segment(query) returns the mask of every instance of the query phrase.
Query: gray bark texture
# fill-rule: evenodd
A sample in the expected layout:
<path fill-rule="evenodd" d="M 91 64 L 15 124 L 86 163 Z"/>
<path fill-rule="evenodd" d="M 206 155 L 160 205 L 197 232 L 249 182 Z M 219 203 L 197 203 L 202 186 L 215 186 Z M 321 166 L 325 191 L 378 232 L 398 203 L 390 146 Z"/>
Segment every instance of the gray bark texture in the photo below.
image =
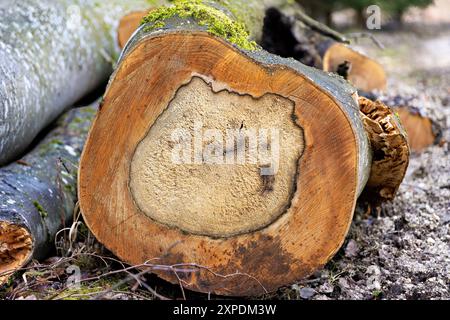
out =
<path fill-rule="evenodd" d="M 110 0 L 106 1 L 84 0 L 0 0 L 0 166 L 20 157 L 40 131 L 48 125 L 78 100 L 107 80 L 112 71 L 113 65 L 120 52 L 117 43 L 117 26 L 121 17 L 132 10 L 149 8 L 150 4 L 144 0 Z"/>
<path fill-rule="evenodd" d="M 77 197 L 76 193 L 77 171 L 78 162 L 90 127 L 97 109 L 97 102 L 90 106 L 71 110 L 59 119 L 54 129 L 27 155 L 19 161 L 0 169 L 0 221 L 23 227 L 32 235 L 32 258 L 39 259 L 43 258 L 53 246 L 56 233 L 70 223 Z M 2 266 L 2 261 L 0 259 L 0 271 Z"/>

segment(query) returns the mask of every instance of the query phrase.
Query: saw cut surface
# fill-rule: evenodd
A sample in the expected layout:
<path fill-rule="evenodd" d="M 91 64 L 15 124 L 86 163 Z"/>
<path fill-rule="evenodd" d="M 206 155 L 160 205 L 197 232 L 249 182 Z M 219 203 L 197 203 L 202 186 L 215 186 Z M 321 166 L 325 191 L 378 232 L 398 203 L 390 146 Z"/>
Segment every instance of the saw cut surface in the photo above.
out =
<path fill-rule="evenodd" d="M 298 163 L 304 148 L 303 130 L 295 121 L 294 110 L 295 106 L 292 101 L 274 94 L 267 94 L 259 98 L 239 94 L 225 90 L 216 92 L 202 78 L 194 77 L 187 85 L 180 87 L 170 104 L 154 123 L 145 137 L 136 148 L 131 165 L 129 186 L 135 203 L 144 214 L 157 222 L 194 234 L 215 237 L 228 237 L 261 229 L 269 225 L 289 209 L 292 198 L 296 190 Z"/>

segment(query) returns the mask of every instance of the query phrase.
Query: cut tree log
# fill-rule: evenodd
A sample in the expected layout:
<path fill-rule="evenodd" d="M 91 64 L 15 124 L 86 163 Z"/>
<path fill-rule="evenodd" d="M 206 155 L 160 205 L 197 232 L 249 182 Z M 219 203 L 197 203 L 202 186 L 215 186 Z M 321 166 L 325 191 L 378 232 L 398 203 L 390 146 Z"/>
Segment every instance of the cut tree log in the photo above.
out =
<path fill-rule="evenodd" d="M 341 246 L 349 229 L 357 199 L 370 177 L 372 161 L 372 150 L 359 110 L 357 92 L 343 78 L 308 67 L 292 59 L 286 59 L 267 53 L 251 41 L 260 33 L 251 26 L 263 27 L 261 23 L 232 20 L 230 11 L 216 3 L 178 1 L 172 6 L 159 8 L 150 12 L 143 25 L 128 43 L 109 85 L 101 108 L 90 132 L 82 157 L 79 174 L 79 202 L 85 221 L 98 240 L 123 260 L 134 265 L 158 258 L 158 263 L 176 267 L 155 271 L 160 277 L 196 291 L 238 296 L 256 295 L 271 291 L 309 275 L 328 262 Z M 255 0 L 239 3 L 239 9 L 246 11 L 261 3 Z M 253 36 L 249 39 L 243 25 L 249 25 Z M 407 165 L 405 160 L 403 169 L 395 181 L 400 182 Z M 393 119 L 384 116 L 383 125 L 388 126 Z"/>
<path fill-rule="evenodd" d="M 405 106 L 403 107 L 398 107 L 394 108 L 394 111 L 397 112 L 400 119 L 408 135 L 408 141 L 410 146 L 413 151 L 421 152 L 426 148 L 433 145 L 438 139 L 439 134 L 434 132 L 438 130 L 436 130 L 431 119 L 423 116 L 415 110 Z"/>
<path fill-rule="evenodd" d="M 283 10 L 272 8 L 266 12 L 262 46 L 269 52 L 285 57 L 292 57 L 307 65 L 338 74 L 349 80 L 357 89 L 365 91 L 382 90 L 386 90 L 387 78 L 384 69 L 378 62 L 352 49 L 345 42 L 349 41 L 344 36 L 337 34 L 325 26 L 313 23 L 299 9 Z"/>
<path fill-rule="evenodd" d="M 71 110 L 59 120 L 57 125 L 33 151 L 17 162 L 0 169 L 0 285 L 18 269 L 22 267 L 33 258 L 38 259 L 44 258 L 54 246 L 55 235 L 61 228 L 69 226 L 76 200 L 76 181 L 78 161 L 90 126 L 95 115 L 97 105 Z"/>
<path fill-rule="evenodd" d="M 389 106 L 396 114 L 400 119 L 403 126 L 407 134 L 407 140 L 412 151 L 420 152 L 430 146 L 440 144 L 442 139 L 442 123 L 431 115 L 429 110 L 423 106 L 424 101 L 415 96 L 407 95 L 398 95 L 380 94 L 372 92 L 358 92 L 371 100 L 377 100 L 382 103 Z"/>
<path fill-rule="evenodd" d="M 88 93 L 106 81 L 112 72 L 112 66 L 120 52 L 117 42 L 117 26 L 121 17 L 131 10 L 143 9 L 149 6 L 147 0 L 119 0 L 105 1 L 83 0 L 44 0 L 40 1 L 30 0 L 17 1 L 13 0 L 2 0 L 0 6 L 0 165 L 4 165 L 20 157 L 40 131 L 52 122 L 65 110 Z"/>

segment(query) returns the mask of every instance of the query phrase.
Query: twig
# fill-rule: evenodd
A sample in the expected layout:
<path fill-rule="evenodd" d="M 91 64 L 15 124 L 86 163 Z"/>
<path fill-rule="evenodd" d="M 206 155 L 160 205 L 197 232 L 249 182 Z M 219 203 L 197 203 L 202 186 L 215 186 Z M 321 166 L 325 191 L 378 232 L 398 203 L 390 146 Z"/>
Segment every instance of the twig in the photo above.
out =
<path fill-rule="evenodd" d="M 18 270 L 12 270 L 0 273 L 0 275 L 17 272 L 35 269 L 38 273 L 41 269 L 52 271 L 56 268 L 66 263 L 70 263 L 79 257 L 86 256 L 91 256 L 103 261 L 106 267 L 109 267 L 108 260 L 118 263 L 122 266 L 122 269 L 112 271 L 96 276 L 79 280 L 81 282 L 87 282 L 101 279 L 108 276 L 125 272 L 129 276 L 116 284 L 110 289 L 94 297 L 94 299 L 99 299 L 109 292 L 114 290 L 133 279 L 150 292 L 157 298 L 164 300 L 169 299 L 159 294 L 152 288 L 139 279 L 146 274 L 153 271 L 166 271 L 174 273 L 180 285 L 182 293 L 184 299 L 186 299 L 186 295 L 184 290 L 184 286 L 190 286 L 190 284 L 182 279 L 178 273 L 195 273 L 204 270 L 217 277 L 225 279 L 232 277 L 242 276 L 247 277 L 257 282 L 263 289 L 267 293 L 266 289 L 258 279 L 248 274 L 238 272 L 226 275 L 220 274 L 215 272 L 208 267 L 199 265 L 194 263 L 185 263 L 170 265 L 155 264 L 150 262 L 160 260 L 160 258 L 156 258 L 149 260 L 142 264 L 126 267 L 123 262 L 115 258 L 102 256 L 94 253 L 82 252 L 86 247 L 82 247 L 79 251 L 66 258 L 61 258 L 57 261 L 48 265 L 36 264 L 32 266 L 22 268 Z M 34 279 L 30 282 L 26 283 L 23 287 L 19 288 L 13 292 L 14 296 L 39 284 Z M 135 275 L 130 271 L 136 269 L 141 269 L 145 267 L 145 270 Z M 64 290 L 49 298 L 52 299 L 60 295 Z"/>
<path fill-rule="evenodd" d="M 354 39 L 356 43 L 360 38 L 369 38 L 376 46 L 382 50 L 386 49 L 385 48 L 385 46 L 372 34 L 364 32 L 359 32 L 357 33 L 351 33 L 347 34 L 347 37 L 351 39 Z"/>
<path fill-rule="evenodd" d="M 93 300 L 97 300 L 103 297 L 108 293 L 118 288 L 129 281 L 133 278 L 138 281 L 141 281 L 138 279 L 152 270 L 150 268 L 136 275 L 130 273 L 129 277 L 126 278 L 117 283 L 111 288 L 97 295 L 93 298 Z M 170 300 L 170 299 L 166 297 L 159 294 L 153 289 L 144 282 L 140 283 L 150 292 L 156 297 L 162 300 Z"/>
<path fill-rule="evenodd" d="M 264 291 L 265 293 L 269 293 L 268 292 L 261 282 L 255 277 L 249 274 L 245 273 L 236 272 L 232 274 L 224 275 L 217 273 L 213 271 L 208 267 L 195 264 L 176 264 L 176 265 L 171 266 L 175 268 L 180 267 L 186 267 L 188 266 L 193 267 L 198 269 L 202 269 L 207 271 L 213 275 L 217 277 L 225 279 L 238 276 L 242 276 L 247 277 L 257 282 L 261 287 Z"/>
<path fill-rule="evenodd" d="M 350 42 L 346 35 L 342 34 L 319 22 L 307 15 L 301 10 L 296 10 L 294 17 L 298 20 L 302 22 L 313 30 L 318 32 L 335 40 L 344 43 L 349 44 Z"/>

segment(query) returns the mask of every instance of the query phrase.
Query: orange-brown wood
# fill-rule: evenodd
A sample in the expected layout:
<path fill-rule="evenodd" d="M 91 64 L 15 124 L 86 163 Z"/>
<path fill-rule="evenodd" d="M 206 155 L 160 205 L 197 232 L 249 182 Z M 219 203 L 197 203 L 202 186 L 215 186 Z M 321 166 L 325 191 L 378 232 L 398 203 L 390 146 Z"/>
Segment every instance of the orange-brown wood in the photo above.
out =
<path fill-rule="evenodd" d="M 351 222 L 358 192 L 358 144 L 349 117 L 334 99 L 313 82 L 292 69 L 279 65 L 265 65 L 253 60 L 226 42 L 200 31 L 196 32 L 170 32 L 150 36 L 137 43 L 119 66 L 105 95 L 103 105 L 92 128 L 83 154 L 79 172 L 79 201 L 86 222 L 96 237 L 121 259 L 133 265 L 149 261 L 156 264 L 173 265 L 194 271 L 189 273 L 155 270 L 160 277 L 193 290 L 235 296 L 256 295 L 271 291 L 309 275 L 325 264 L 337 251 L 343 242 Z M 163 112 L 180 87 L 189 82 L 194 75 L 201 75 L 223 84 L 234 92 L 259 97 L 267 93 L 274 93 L 294 101 L 296 121 L 304 130 L 305 150 L 298 164 L 297 190 L 288 211 L 266 228 L 252 233 L 218 239 L 186 233 L 151 220 L 136 207 L 129 188 L 130 163 L 138 143 L 144 138 L 157 117 Z"/>
<path fill-rule="evenodd" d="M 7 281 L 12 274 L 18 269 L 22 267 L 31 258 L 33 249 L 33 241 L 32 236 L 26 228 L 6 222 L 0 221 L 0 241 L 1 245 L 0 250 L 0 285 Z"/>
<path fill-rule="evenodd" d="M 350 63 L 350 69 L 348 75 L 348 79 L 357 89 L 369 92 L 374 90 L 378 90 L 382 91 L 386 89 L 387 79 L 384 69 L 379 63 L 357 52 L 343 44 L 339 43 L 333 43 L 326 51 L 323 57 L 323 70 L 331 72 L 336 72 L 341 64 L 345 63 L 346 61 Z"/>
<path fill-rule="evenodd" d="M 406 131 L 408 135 L 407 138 L 411 148 L 413 151 L 417 151 L 419 152 L 428 147 L 434 144 L 436 138 L 433 132 L 433 126 L 431 121 L 429 118 L 423 117 L 418 114 L 414 114 L 410 112 L 407 108 L 396 108 L 396 112 L 397 112 Z"/>
<path fill-rule="evenodd" d="M 393 199 L 406 173 L 409 163 L 409 159 L 410 151 L 405 130 L 394 111 L 380 101 L 372 101 L 363 97 L 359 97 L 359 103 L 365 128 L 369 138 L 374 156 L 371 165 L 371 173 L 364 192 L 363 198 L 374 204 Z"/>
<path fill-rule="evenodd" d="M 133 12 L 123 17 L 120 21 L 118 29 L 118 42 L 119 46 L 123 49 L 128 41 L 136 30 L 137 30 L 140 25 L 143 18 L 147 15 L 150 10 Z"/>

